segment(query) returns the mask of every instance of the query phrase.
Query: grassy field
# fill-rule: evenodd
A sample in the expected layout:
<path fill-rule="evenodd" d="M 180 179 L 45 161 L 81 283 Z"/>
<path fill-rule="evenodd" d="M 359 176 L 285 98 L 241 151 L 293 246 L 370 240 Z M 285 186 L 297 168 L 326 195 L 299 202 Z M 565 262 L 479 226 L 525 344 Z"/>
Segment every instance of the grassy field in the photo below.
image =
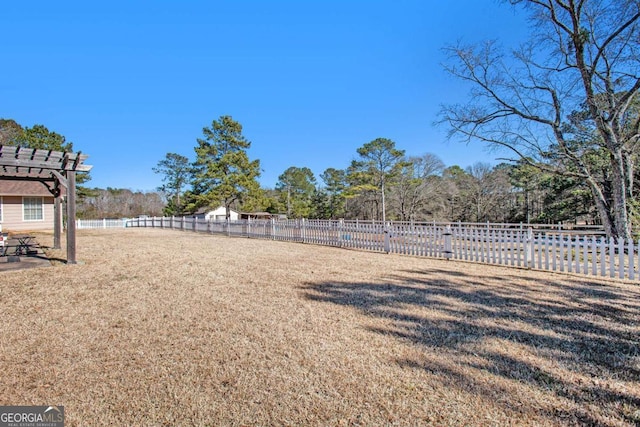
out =
<path fill-rule="evenodd" d="M 66 426 L 149 426 L 200 425 L 222 426 L 317 425 L 321 426 L 448 425 L 590 425 L 619 426 L 640 424 L 640 286 L 592 278 L 298 244 L 147 229 L 78 232 L 78 258 L 83 264 L 0 273 L 0 405 L 65 405 Z M 51 236 L 39 235 L 40 244 L 51 245 Z M 54 258 L 64 258 L 64 251 L 49 251 Z"/>

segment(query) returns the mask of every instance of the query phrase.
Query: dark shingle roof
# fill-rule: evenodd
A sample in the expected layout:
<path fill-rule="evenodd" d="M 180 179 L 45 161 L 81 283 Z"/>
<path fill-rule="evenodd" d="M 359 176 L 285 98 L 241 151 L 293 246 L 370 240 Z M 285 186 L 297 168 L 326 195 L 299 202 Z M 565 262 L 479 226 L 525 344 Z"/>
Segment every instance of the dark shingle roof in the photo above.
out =
<path fill-rule="evenodd" d="M 0 178 L 0 196 L 53 196 L 46 185 L 41 182 L 37 181 L 4 180 Z"/>

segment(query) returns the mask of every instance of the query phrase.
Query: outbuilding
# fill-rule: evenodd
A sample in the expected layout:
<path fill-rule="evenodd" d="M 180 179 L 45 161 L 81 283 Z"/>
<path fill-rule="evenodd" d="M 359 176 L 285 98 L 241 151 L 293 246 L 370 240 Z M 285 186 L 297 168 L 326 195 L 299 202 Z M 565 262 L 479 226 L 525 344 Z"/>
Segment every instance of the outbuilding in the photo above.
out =
<path fill-rule="evenodd" d="M 205 213 L 204 218 L 208 221 L 226 221 L 226 208 L 223 206 L 221 206 Z M 239 220 L 239 213 L 233 210 L 230 210 L 230 215 L 229 220 L 234 221 Z"/>

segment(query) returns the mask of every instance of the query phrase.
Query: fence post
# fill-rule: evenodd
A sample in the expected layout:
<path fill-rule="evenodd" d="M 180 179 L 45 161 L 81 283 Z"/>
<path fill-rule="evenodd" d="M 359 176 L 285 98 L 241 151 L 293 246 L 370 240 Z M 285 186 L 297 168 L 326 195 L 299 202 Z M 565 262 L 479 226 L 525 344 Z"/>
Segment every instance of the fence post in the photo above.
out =
<path fill-rule="evenodd" d="M 451 259 L 452 255 L 452 233 L 451 226 L 447 225 L 443 234 L 444 240 L 444 252 L 443 250 L 444 255 L 447 260 Z"/>
<path fill-rule="evenodd" d="M 273 218 L 271 218 L 271 230 L 272 240 L 274 240 L 276 239 L 275 232 L 275 219 Z"/>
<path fill-rule="evenodd" d="M 525 242 L 525 266 L 529 269 L 533 268 L 534 245 L 533 236 L 533 232 L 532 227 L 529 227 L 527 231 L 527 236 Z"/>
<path fill-rule="evenodd" d="M 391 250 L 390 245 L 390 231 L 388 225 L 388 223 L 384 223 L 383 227 L 384 241 L 384 249 L 385 253 L 389 254 Z"/>

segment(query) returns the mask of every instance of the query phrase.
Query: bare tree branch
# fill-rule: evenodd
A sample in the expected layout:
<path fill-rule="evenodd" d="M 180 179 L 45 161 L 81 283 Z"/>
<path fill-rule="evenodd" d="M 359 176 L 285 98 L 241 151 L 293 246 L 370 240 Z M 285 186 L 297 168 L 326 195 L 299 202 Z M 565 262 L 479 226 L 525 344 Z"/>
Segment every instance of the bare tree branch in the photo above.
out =
<path fill-rule="evenodd" d="M 471 97 L 467 104 L 442 107 L 439 121 L 449 123 L 449 137 L 460 137 L 467 143 L 476 141 L 509 150 L 529 164 L 551 173 L 579 178 L 588 184 L 606 230 L 611 236 L 627 238 L 631 236 L 629 195 L 634 194 L 635 150 L 640 140 L 638 110 L 632 107 L 638 103 L 640 87 L 638 52 L 640 48 L 640 3 L 636 1 L 622 2 L 602 2 L 595 0 L 510 0 L 511 4 L 524 6 L 538 24 L 538 38 L 506 57 L 493 41 L 476 47 L 459 45 L 447 48 L 450 64 L 446 66 L 447 71 L 472 86 Z"/>

